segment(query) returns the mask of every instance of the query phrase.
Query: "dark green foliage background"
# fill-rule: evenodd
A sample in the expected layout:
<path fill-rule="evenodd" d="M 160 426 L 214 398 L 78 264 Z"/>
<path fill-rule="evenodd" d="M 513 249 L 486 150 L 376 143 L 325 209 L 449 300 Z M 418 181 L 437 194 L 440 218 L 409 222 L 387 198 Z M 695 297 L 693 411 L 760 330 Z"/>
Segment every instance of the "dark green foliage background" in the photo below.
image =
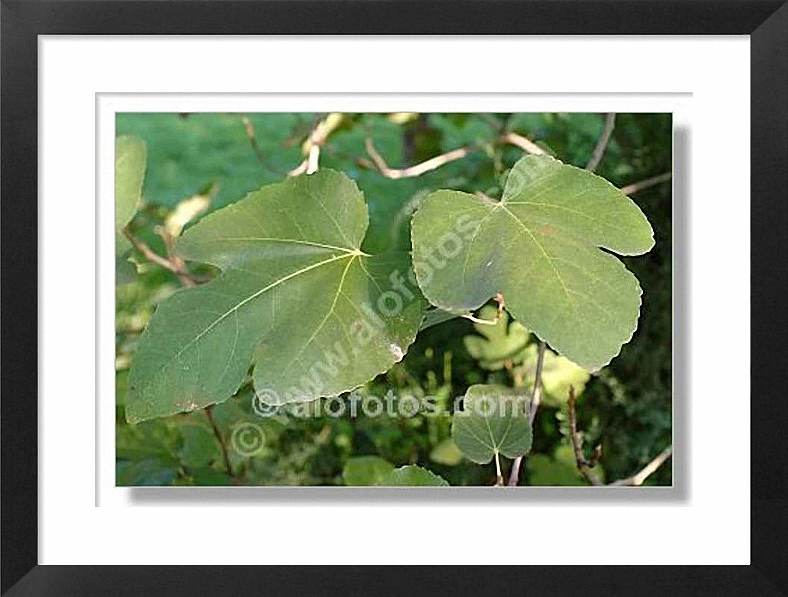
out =
<path fill-rule="evenodd" d="M 244 484 L 343 485 L 342 470 L 350 457 L 376 454 L 398 466 L 414 462 L 441 475 L 453 485 L 493 485 L 495 477 L 494 465 L 480 466 L 465 460 L 449 465 L 434 450 L 450 437 L 450 416 L 379 417 L 261 418 L 251 411 L 251 388 L 245 385 L 236 396 L 214 408 L 214 419 L 226 439 L 239 421 L 252 421 L 264 430 L 266 442 L 261 452 L 250 459 L 230 450 L 233 478 L 225 472 L 219 446 L 203 411 L 128 426 L 123 416 L 125 385 L 136 342 L 157 303 L 180 287 L 176 277 L 137 258 L 141 266 L 137 281 L 118 287 L 116 316 L 117 367 L 117 485 L 209 485 Z M 421 114 L 399 125 L 383 114 L 348 115 L 322 149 L 320 165 L 347 172 L 365 193 L 372 225 L 364 249 L 375 252 L 393 246 L 409 248 L 409 217 L 424 192 L 445 187 L 499 196 L 506 172 L 523 153 L 519 148 L 495 142 L 502 132 L 510 130 L 526 136 L 565 162 L 584 167 L 604 124 L 604 114 Z M 213 192 L 212 210 L 236 201 L 250 191 L 285 177 L 303 158 L 300 146 L 322 114 L 143 114 L 118 114 L 117 134 L 135 134 L 147 143 L 148 163 L 143 194 L 145 203 L 129 229 L 163 255 L 166 250 L 154 230 L 180 201 L 200 192 Z M 602 466 L 606 480 L 623 478 L 637 471 L 671 442 L 672 268 L 671 185 L 666 182 L 632 195 L 655 229 L 656 245 L 648 255 L 624 260 L 644 288 L 643 304 L 637 333 L 613 362 L 590 380 L 579 404 L 579 425 L 584 431 L 587 450 L 601 442 L 603 450 Z M 448 407 L 473 383 L 513 383 L 506 371 L 487 372 L 468 354 L 462 338 L 476 332 L 468 320 L 455 319 L 422 332 L 403 361 L 362 389 L 362 394 L 435 396 Z M 672 170 L 672 131 L 670 114 L 618 114 L 614 134 L 597 172 L 619 187 Z M 569 448 L 565 407 L 544 407 L 535 421 L 533 453 L 526 462 L 526 484 L 584 485 L 575 469 Z M 410 165 L 463 145 L 480 148 L 465 158 L 417 178 L 389 180 L 370 167 L 364 144 L 368 135 L 392 168 Z M 671 484 L 670 462 L 649 478 L 646 484 Z M 253 150 L 242 119 L 245 115 L 253 127 L 258 151 Z"/>

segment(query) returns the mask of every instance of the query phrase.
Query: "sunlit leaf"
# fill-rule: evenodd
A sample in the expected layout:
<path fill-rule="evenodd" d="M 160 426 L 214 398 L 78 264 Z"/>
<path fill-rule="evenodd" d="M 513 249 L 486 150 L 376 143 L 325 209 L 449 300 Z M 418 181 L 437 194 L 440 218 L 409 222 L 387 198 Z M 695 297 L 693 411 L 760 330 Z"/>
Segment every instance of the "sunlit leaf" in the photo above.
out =
<path fill-rule="evenodd" d="M 462 461 L 462 453 L 452 439 L 448 438 L 435 446 L 430 453 L 430 459 L 439 464 L 450 466 L 454 466 L 458 464 Z"/>
<path fill-rule="evenodd" d="M 394 470 L 394 466 L 386 460 L 376 456 L 361 456 L 351 458 L 346 462 L 343 471 L 343 478 L 346 485 L 351 486 L 367 486 L 378 485 Z"/>

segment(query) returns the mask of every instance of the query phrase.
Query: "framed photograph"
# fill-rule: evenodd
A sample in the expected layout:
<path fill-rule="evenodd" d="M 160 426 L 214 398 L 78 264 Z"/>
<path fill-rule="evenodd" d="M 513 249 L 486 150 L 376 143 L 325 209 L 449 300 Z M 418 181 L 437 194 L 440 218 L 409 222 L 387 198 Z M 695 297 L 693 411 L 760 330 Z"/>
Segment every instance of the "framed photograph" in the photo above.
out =
<path fill-rule="evenodd" d="M 511 571 L 487 564 L 523 566 L 514 572 L 530 591 L 608 595 L 626 583 L 648 593 L 785 595 L 788 512 L 779 378 L 787 323 L 776 272 L 786 251 L 788 142 L 788 8 L 779 2 L 494 2 L 7 2 L 2 5 L 2 303 L 2 592 L 24 595 L 159 594 L 348 593 L 373 584 L 388 595 L 418 584 L 433 593 L 479 585 L 486 592 L 512 591 Z M 322 565 L 364 565 L 336 573 Z M 445 576 L 431 566 L 461 564 Z M 405 574 L 382 564 L 415 565 Z"/>

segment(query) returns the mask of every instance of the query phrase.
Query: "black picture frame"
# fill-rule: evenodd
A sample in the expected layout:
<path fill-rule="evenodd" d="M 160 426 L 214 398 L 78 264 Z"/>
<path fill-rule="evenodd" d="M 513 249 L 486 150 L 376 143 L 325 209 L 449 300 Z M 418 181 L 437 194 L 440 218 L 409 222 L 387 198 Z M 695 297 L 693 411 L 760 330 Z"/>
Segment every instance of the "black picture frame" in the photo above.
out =
<path fill-rule="evenodd" d="M 508 594 L 527 588 L 529 594 L 609 594 L 768 595 L 788 594 L 788 454 L 784 437 L 788 419 L 780 375 L 787 361 L 788 310 L 781 305 L 787 278 L 782 273 L 788 254 L 788 4 L 785 0 L 446 0 L 244 1 L 2 1 L 2 198 L 1 202 L 2 364 L 2 593 L 12 595 L 92 595 L 391 594 L 410 592 L 441 594 L 460 592 Z M 577 567 L 526 566 L 513 572 L 493 568 L 440 570 L 419 566 L 407 571 L 373 567 L 329 570 L 323 568 L 56 566 L 37 566 L 37 465 L 38 285 L 37 258 L 37 147 L 38 35 L 47 34 L 574 34 L 742 34 L 751 36 L 751 518 L 751 566 Z M 720 152 L 720 175 L 735 164 L 736 155 Z M 737 435 L 732 429 L 729 445 L 719 446 L 719 458 L 737 447 Z M 743 481 L 732 477 L 720 483 L 733 483 Z"/>

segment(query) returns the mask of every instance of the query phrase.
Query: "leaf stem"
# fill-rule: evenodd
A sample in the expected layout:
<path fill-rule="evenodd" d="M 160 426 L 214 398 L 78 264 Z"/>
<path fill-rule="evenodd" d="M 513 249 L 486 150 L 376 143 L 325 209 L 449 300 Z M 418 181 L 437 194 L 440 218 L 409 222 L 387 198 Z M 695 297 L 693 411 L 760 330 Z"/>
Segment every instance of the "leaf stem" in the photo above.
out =
<path fill-rule="evenodd" d="M 496 473 L 497 477 L 496 482 L 496 486 L 504 486 L 504 480 L 501 468 L 499 452 L 495 449 L 494 456 L 496 467 Z"/>

